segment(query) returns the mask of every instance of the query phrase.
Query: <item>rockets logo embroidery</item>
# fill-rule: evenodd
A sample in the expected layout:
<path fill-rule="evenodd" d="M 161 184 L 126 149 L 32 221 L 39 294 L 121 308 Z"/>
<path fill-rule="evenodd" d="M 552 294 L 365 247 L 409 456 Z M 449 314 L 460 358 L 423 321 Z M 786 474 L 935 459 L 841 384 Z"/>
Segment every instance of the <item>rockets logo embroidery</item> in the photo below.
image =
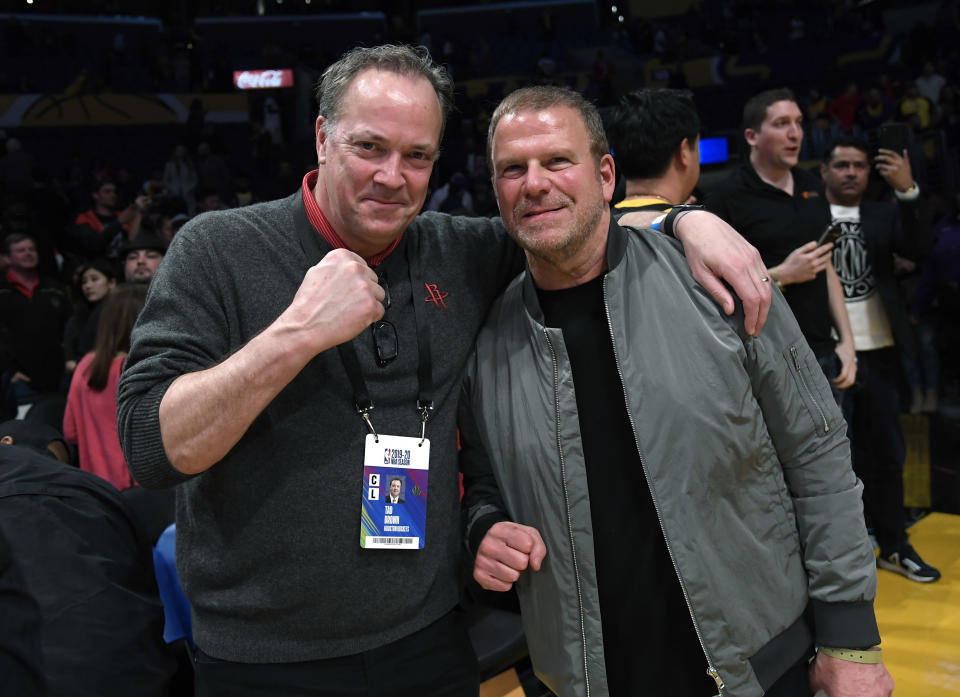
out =
<path fill-rule="evenodd" d="M 449 292 L 441 292 L 436 283 L 424 283 L 425 287 L 429 293 L 428 297 L 424 298 L 424 302 L 433 302 L 438 307 L 442 307 L 443 309 L 447 309 L 444 299 L 449 296 Z"/>

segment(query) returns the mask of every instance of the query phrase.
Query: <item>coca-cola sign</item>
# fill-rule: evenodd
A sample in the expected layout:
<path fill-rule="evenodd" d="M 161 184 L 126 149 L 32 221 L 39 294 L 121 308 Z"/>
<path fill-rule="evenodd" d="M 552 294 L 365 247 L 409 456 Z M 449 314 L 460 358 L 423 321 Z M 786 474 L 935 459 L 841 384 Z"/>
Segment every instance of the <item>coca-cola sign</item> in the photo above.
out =
<path fill-rule="evenodd" d="M 267 69 L 265 70 L 254 70 L 234 71 L 234 83 L 235 87 L 242 90 L 255 89 L 267 89 L 293 87 L 293 71 L 289 69 Z"/>

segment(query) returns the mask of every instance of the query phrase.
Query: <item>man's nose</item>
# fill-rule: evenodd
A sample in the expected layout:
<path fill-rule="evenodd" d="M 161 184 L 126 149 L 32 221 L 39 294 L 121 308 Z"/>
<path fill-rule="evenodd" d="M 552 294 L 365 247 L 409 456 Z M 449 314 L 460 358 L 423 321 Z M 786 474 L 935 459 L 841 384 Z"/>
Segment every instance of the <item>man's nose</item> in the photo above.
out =
<path fill-rule="evenodd" d="M 538 163 L 531 163 L 528 167 L 524 177 L 523 186 L 523 193 L 529 196 L 537 196 L 547 192 L 551 188 L 551 183 L 547 171 L 541 167 Z"/>
<path fill-rule="evenodd" d="M 400 153 L 394 152 L 389 155 L 383 162 L 377 171 L 374 176 L 374 182 L 380 185 L 391 188 L 399 188 L 403 183 L 403 176 L 401 172 L 402 164 Z"/>

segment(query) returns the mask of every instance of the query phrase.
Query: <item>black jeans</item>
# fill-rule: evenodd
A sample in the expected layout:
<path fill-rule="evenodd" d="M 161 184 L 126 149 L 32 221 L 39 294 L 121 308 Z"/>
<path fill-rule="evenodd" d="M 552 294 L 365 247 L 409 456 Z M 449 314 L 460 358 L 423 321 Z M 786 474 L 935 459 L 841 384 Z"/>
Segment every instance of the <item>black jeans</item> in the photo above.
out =
<path fill-rule="evenodd" d="M 812 697 L 809 685 L 809 663 L 808 658 L 803 658 L 795 664 L 786 672 L 764 693 L 764 697 Z"/>
<path fill-rule="evenodd" d="M 477 660 L 460 612 L 455 610 L 422 630 L 393 643 L 354 655 L 306 662 L 278 664 L 246 664 L 217 660 L 197 649 L 195 661 L 195 697 L 454 697 L 476 697 L 480 689 Z"/>
<path fill-rule="evenodd" d="M 857 352 L 858 364 L 858 383 L 850 390 L 843 404 L 852 451 L 854 471 L 863 483 L 865 512 L 884 555 L 897 551 L 906 542 L 904 500 L 903 469 L 906 451 L 900 419 L 900 399 L 899 390 L 900 364 L 895 347 Z"/>

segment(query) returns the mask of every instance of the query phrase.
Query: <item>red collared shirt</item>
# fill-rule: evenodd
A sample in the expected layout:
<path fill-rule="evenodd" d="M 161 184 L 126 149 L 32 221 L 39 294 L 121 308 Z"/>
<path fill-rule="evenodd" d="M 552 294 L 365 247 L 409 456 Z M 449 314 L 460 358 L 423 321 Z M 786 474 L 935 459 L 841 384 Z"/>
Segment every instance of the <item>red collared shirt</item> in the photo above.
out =
<path fill-rule="evenodd" d="M 309 171 L 304 177 L 302 184 L 302 195 L 305 211 L 309 221 L 325 241 L 335 249 L 348 248 L 333 228 L 321 210 L 313 194 L 313 190 L 318 178 L 318 170 Z M 386 259 L 400 243 L 402 237 L 402 233 L 385 250 L 372 256 L 364 258 L 370 267 L 376 267 Z"/>
<path fill-rule="evenodd" d="M 40 282 L 39 276 L 31 283 L 27 284 L 14 274 L 12 269 L 8 269 L 6 273 L 6 278 L 8 281 L 16 290 L 29 299 L 32 299 L 35 290 Z"/>

